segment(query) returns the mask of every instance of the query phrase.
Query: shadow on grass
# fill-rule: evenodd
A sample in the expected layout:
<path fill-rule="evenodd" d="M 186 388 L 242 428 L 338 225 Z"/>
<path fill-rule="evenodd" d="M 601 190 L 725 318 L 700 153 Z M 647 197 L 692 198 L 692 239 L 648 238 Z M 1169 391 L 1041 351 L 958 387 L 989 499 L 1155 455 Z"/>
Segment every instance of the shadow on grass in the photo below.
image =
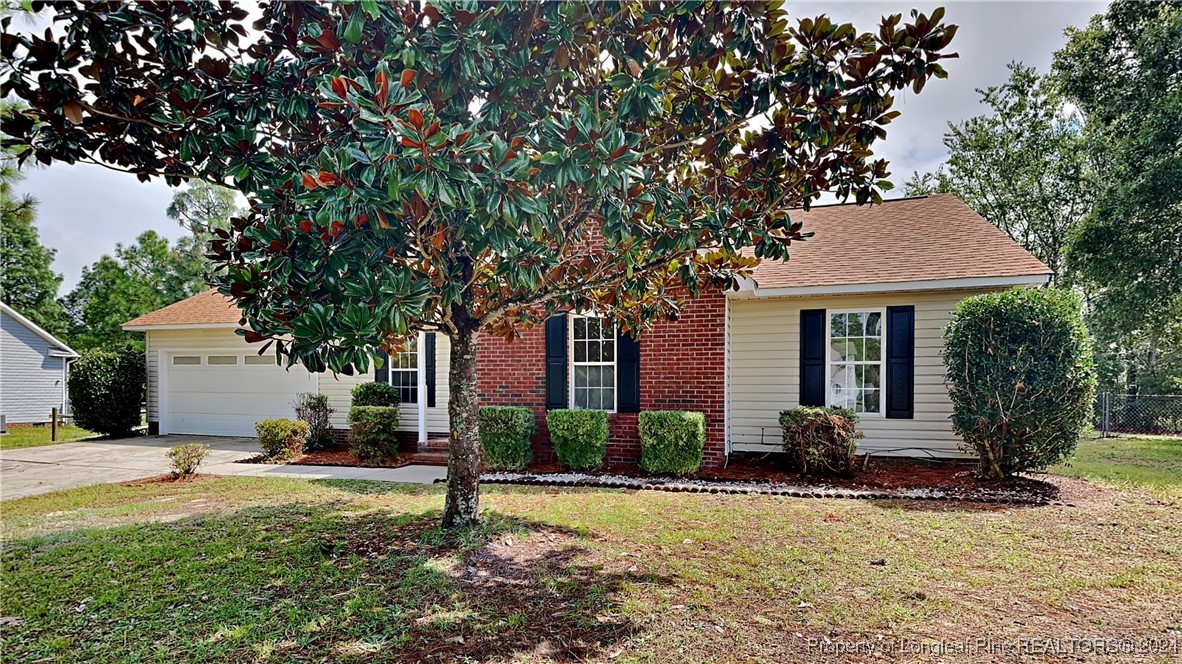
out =
<path fill-rule="evenodd" d="M 20 623 L 0 625 L 0 648 L 16 660 L 96 661 L 166 658 L 171 661 L 246 660 L 409 661 L 533 657 L 570 661 L 592 657 L 638 630 L 621 606 L 625 585 L 666 584 L 664 579 L 637 573 L 624 562 L 595 556 L 576 532 L 490 513 L 483 527 L 452 532 L 440 530 L 435 512 L 393 515 L 383 512 L 351 512 L 344 502 L 311 506 L 292 504 L 194 516 L 170 522 L 71 532 L 4 543 L 0 605 Z"/>

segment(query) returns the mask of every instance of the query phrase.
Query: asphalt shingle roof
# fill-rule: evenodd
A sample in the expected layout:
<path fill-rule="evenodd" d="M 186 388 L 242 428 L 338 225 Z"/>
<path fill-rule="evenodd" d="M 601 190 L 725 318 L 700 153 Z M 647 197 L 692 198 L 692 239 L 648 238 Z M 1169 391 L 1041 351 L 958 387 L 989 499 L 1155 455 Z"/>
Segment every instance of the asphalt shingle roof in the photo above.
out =
<path fill-rule="evenodd" d="M 872 284 L 991 277 L 1012 277 L 1050 275 L 1049 268 L 952 194 L 892 200 L 873 206 L 841 205 L 819 206 L 792 214 L 793 220 L 803 222 L 803 231 L 814 232 L 814 237 L 791 246 L 789 261 L 765 261 L 754 270 L 754 278 L 759 288 L 783 288 Z"/>
<path fill-rule="evenodd" d="M 1050 275 L 1050 269 L 952 194 L 899 199 L 872 206 L 841 205 L 817 206 L 806 212 L 793 212 L 793 218 L 804 223 L 804 230 L 816 233 L 811 239 L 791 245 L 789 261 L 765 261 L 753 271 L 758 288 L 799 288 L 819 286 L 850 286 L 973 278 L 1041 276 Z M 212 289 L 125 323 L 125 327 L 237 324 L 241 316 L 229 299 Z"/>

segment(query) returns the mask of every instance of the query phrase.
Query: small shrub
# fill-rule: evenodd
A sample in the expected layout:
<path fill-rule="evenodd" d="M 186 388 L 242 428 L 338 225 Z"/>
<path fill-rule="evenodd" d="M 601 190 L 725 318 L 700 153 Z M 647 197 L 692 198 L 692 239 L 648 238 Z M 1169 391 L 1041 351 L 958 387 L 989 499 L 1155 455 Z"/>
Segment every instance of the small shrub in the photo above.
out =
<path fill-rule="evenodd" d="M 479 429 L 484 465 L 491 470 L 520 470 L 528 466 L 532 459 L 531 438 L 536 430 L 534 414 L 530 409 L 518 407 L 485 406 L 479 409 Z"/>
<path fill-rule="evenodd" d="M 1019 289 L 967 298 L 959 304 L 945 330 L 944 365 L 953 407 L 952 424 L 966 450 L 978 453 L 980 475 L 991 478 L 1005 478 L 1017 472 L 1043 468 L 1061 461 L 1073 451 L 1090 416 L 1096 381 L 1092 353 L 1077 296 L 1067 290 L 1049 289 Z"/>
<path fill-rule="evenodd" d="M 210 454 L 210 446 L 203 444 L 190 443 L 172 446 L 167 453 L 171 463 L 174 478 L 179 479 L 187 478 L 195 474 L 200 464 Z"/>
<path fill-rule="evenodd" d="M 547 423 L 558 460 L 564 466 L 573 470 L 596 470 L 602 467 L 606 454 L 606 445 L 609 435 L 608 412 L 599 410 L 580 410 L 558 409 L 547 412 Z"/>
<path fill-rule="evenodd" d="M 701 466 L 705 441 L 705 418 L 703 413 L 684 411 L 643 411 L 638 416 L 638 430 L 641 446 L 640 467 L 647 472 L 680 475 L 695 473 Z"/>
<path fill-rule="evenodd" d="M 303 393 L 298 396 L 295 406 L 295 412 L 298 419 L 308 423 L 309 431 L 305 447 L 306 450 L 320 450 L 331 446 L 336 441 L 331 426 L 331 417 L 335 410 L 329 406 L 328 395 L 309 393 Z"/>
<path fill-rule="evenodd" d="M 89 350 L 71 364 L 67 385 L 74 422 L 79 427 L 107 435 L 118 436 L 130 434 L 141 422 L 141 407 L 144 401 L 146 386 L 146 367 L 144 355 L 131 349 L 117 351 Z"/>
<path fill-rule="evenodd" d="M 351 429 L 351 442 L 350 453 L 361 461 L 368 463 L 379 463 L 386 460 L 396 458 L 398 443 L 396 434 L 399 421 L 399 410 L 394 407 L 372 406 L 354 406 L 350 409 L 348 418 Z"/>
<path fill-rule="evenodd" d="M 264 420 L 256 423 L 256 434 L 265 457 L 274 460 L 283 460 L 292 458 L 303 453 L 309 431 L 308 423 L 303 421 L 283 418 Z"/>
<path fill-rule="evenodd" d="M 863 435 L 856 431 L 857 415 L 851 410 L 837 408 L 802 406 L 797 408 L 781 411 L 780 420 L 783 437 L 783 448 L 787 455 L 789 468 L 806 475 L 826 475 L 851 476 L 855 468 L 857 442 Z"/>
<path fill-rule="evenodd" d="M 352 406 L 395 407 L 400 406 L 400 392 L 398 388 L 386 383 L 367 382 L 356 385 L 352 391 Z"/>

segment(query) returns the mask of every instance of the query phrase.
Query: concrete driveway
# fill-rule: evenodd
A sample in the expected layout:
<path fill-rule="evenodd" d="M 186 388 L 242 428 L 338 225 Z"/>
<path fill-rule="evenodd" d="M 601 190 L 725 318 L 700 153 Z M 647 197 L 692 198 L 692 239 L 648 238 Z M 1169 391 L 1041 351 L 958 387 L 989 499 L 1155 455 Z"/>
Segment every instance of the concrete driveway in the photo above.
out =
<path fill-rule="evenodd" d="M 246 464 L 239 462 L 261 453 L 255 439 L 172 435 L 168 436 L 148 436 L 115 440 L 91 441 L 0 451 L 0 500 L 15 498 L 102 483 L 125 482 L 170 472 L 167 448 L 184 443 L 194 442 L 208 444 L 212 451 L 198 470 L 202 473 L 225 475 L 274 476 L 320 479 L 359 479 L 415 483 L 431 483 L 446 476 L 446 468 L 426 466 L 405 466 L 397 469 Z"/>

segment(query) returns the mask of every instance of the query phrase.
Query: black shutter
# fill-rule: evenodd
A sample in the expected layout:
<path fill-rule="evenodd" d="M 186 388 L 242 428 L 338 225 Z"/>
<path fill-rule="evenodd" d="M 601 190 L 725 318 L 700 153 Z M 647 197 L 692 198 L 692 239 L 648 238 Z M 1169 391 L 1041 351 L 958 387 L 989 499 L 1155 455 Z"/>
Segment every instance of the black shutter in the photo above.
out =
<path fill-rule="evenodd" d="M 887 337 L 886 368 L 886 401 L 885 414 L 887 418 L 914 418 L 914 377 L 915 315 L 914 306 L 894 306 L 887 309 L 886 333 Z"/>
<path fill-rule="evenodd" d="M 640 345 L 638 341 L 628 334 L 619 331 L 617 335 L 616 362 L 617 413 L 640 413 Z"/>
<path fill-rule="evenodd" d="M 546 410 L 563 409 L 570 407 L 567 400 L 567 375 L 566 371 L 567 355 L 567 343 L 566 316 L 563 312 L 547 319 L 545 324 L 546 400 Z"/>
<path fill-rule="evenodd" d="M 424 345 L 425 357 L 424 362 L 424 366 L 427 395 L 427 407 L 436 407 L 436 333 L 425 333 Z"/>
<path fill-rule="evenodd" d="M 800 353 L 800 406 L 824 406 L 826 401 L 825 396 L 825 334 L 826 314 L 825 309 L 801 310 L 800 331 L 801 344 Z"/>
<path fill-rule="evenodd" d="M 383 350 L 379 349 L 375 355 L 375 378 L 374 382 L 381 383 L 389 383 L 389 355 Z"/>

